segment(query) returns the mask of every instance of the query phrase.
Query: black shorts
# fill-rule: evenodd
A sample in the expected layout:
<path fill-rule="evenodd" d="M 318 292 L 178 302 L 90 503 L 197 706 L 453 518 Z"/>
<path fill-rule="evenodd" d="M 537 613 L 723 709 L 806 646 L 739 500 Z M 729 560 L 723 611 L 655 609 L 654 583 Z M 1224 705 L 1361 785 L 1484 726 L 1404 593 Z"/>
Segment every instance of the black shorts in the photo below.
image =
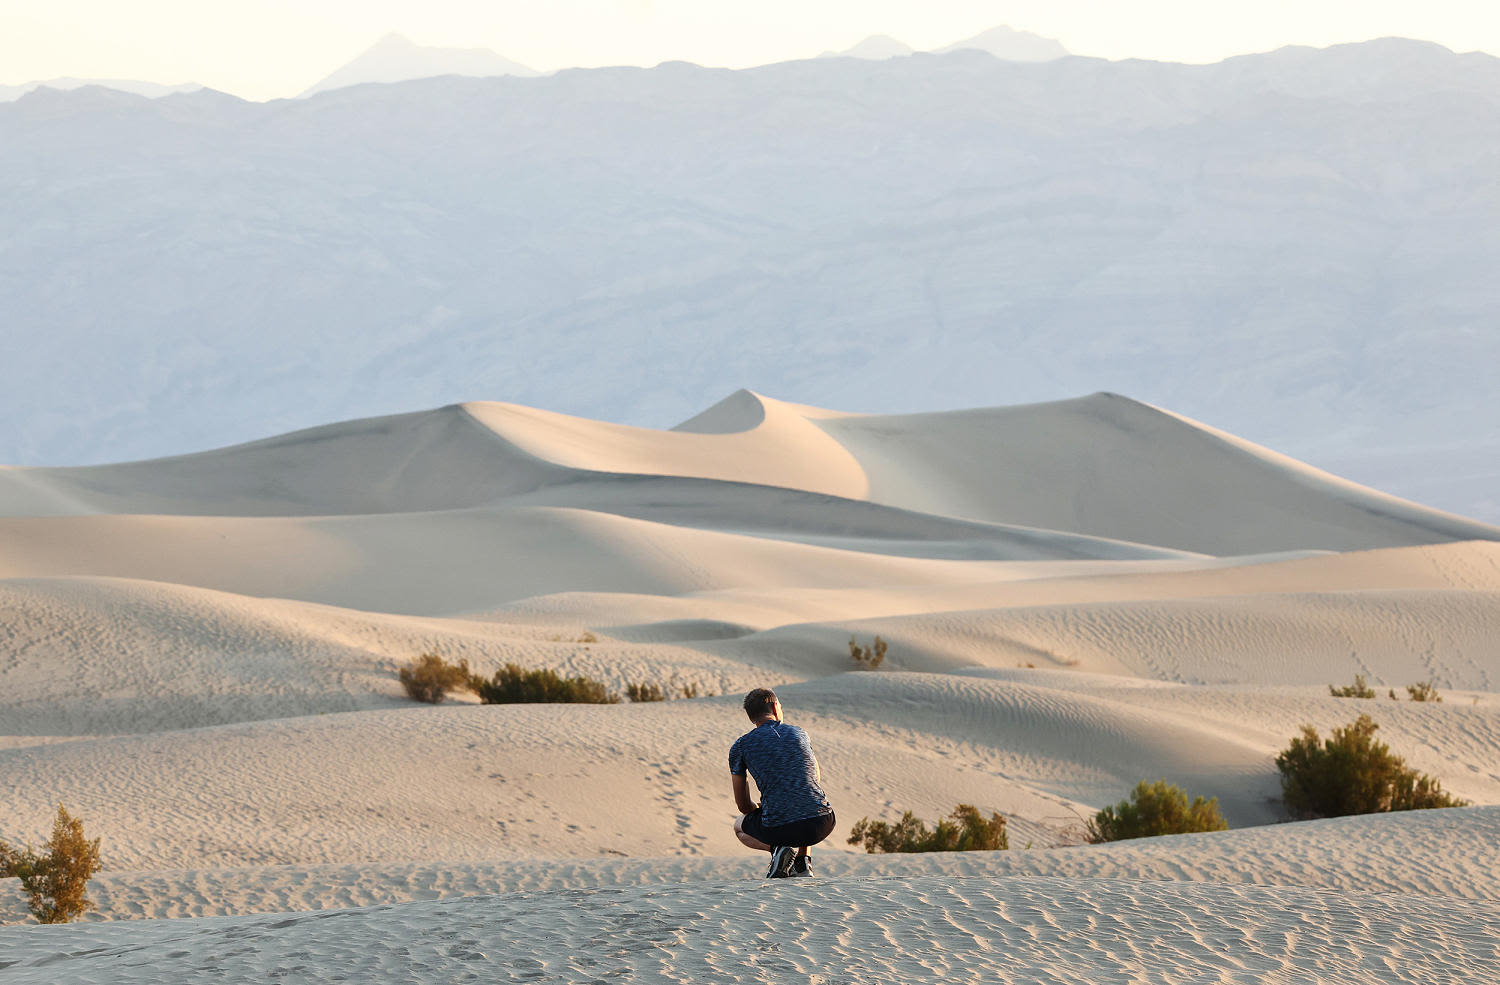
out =
<path fill-rule="evenodd" d="M 805 847 L 820 843 L 831 834 L 836 824 L 834 812 L 781 825 L 767 826 L 761 823 L 761 810 L 757 808 L 745 816 L 741 826 L 742 831 L 761 842 L 773 847 L 788 846 Z"/>

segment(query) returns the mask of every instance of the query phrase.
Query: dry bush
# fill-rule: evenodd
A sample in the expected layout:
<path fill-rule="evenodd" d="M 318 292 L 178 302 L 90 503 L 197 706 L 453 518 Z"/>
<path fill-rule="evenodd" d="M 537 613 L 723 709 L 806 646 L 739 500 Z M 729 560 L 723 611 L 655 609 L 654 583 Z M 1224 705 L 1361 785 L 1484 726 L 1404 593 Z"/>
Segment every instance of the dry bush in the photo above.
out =
<path fill-rule="evenodd" d="M 1162 779 L 1154 783 L 1140 782 L 1127 800 L 1101 810 L 1086 825 L 1086 836 L 1090 842 L 1099 843 L 1153 836 L 1223 830 L 1228 827 L 1218 808 L 1217 799 L 1197 797 L 1190 803 L 1182 789 Z"/>
<path fill-rule="evenodd" d="M 1356 673 L 1353 685 L 1339 688 L 1329 685 L 1330 694 L 1335 697 L 1344 697 L 1366 699 L 1373 699 L 1376 695 L 1373 689 L 1368 687 L 1364 676 Z"/>
<path fill-rule="evenodd" d="M 981 850 L 1005 850 L 1009 848 L 1005 817 L 995 812 L 987 821 L 973 805 L 959 804 L 947 819 L 939 820 L 932 830 L 909 810 L 895 824 L 863 818 L 855 824 L 848 839 L 849 844 L 863 844 L 868 853 L 904 853 Z"/>
<path fill-rule="evenodd" d="M 24 849 L 17 849 L 0 840 L 0 876 L 19 878 L 28 897 L 30 910 L 41 924 L 66 923 L 94 906 L 85 894 L 87 881 L 101 868 L 98 839 L 86 840 L 80 820 L 73 817 L 59 804 L 51 838 L 44 844 L 45 854 L 36 854 L 29 845 Z"/>
<path fill-rule="evenodd" d="M 626 696 L 630 702 L 659 702 L 667 700 L 667 694 L 660 684 L 653 683 L 629 683 L 626 689 Z"/>
<path fill-rule="evenodd" d="M 506 663 L 488 680 L 478 676 L 471 677 L 469 685 L 485 704 L 518 703 L 578 703 L 611 704 L 620 702 L 619 696 L 609 692 L 604 682 L 581 676 L 563 678 L 550 669 L 527 670 L 513 663 Z"/>
<path fill-rule="evenodd" d="M 1373 738 L 1378 726 L 1364 713 L 1354 723 L 1335 729 L 1325 741 L 1312 726 L 1304 726 L 1302 736 L 1297 738 L 1276 758 L 1286 808 L 1296 818 L 1317 818 L 1392 811 L 1464 806 L 1468 803 L 1443 793 L 1438 780 L 1410 768 L 1382 742 Z"/>
<path fill-rule="evenodd" d="M 466 660 L 452 665 L 435 653 L 425 653 L 398 670 L 398 677 L 408 696 L 418 701 L 437 704 L 445 700 L 448 691 L 469 688 L 471 673 Z"/>
<path fill-rule="evenodd" d="M 1411 701 L 1441 703 L 1442 699 L 1436 689 L 1434 680 L 1409 685 L 1406 688 Z"/>
<path fill-rule="evenodd" d="M 885 657 L 887 650 L 887 643 L 880 636 L 876 635 L 870 647 L 860 647 L 854 636 L 850 636 L 849 647 L 851 659 L 863 669 L 873 670 L 879 667 Z"/>
<path fill-rule="evenodd" d="M 683 683 L 674 672 L 665 685 L 654 682 L 632 683 L 626 685 L 626 698 L 632 702 L 653 702 L 714 696 L 714 693 L 702 687 L 696 681 Z"/>

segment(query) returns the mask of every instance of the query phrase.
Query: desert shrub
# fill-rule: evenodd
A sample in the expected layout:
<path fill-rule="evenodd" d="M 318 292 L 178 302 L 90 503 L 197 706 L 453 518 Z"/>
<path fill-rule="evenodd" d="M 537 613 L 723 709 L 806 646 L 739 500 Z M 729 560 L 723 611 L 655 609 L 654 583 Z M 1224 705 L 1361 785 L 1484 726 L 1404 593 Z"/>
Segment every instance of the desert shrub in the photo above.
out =
<path fill-rule="evenodd" d="M 1410 685 L 1406 687 L 1411 701 L 1418 702 L 1428 702 L 1441 703 L 1442 699 L 1435 687 L 1435 681 L 1431 680 Z"/>
<path fill-rule="evenodd" d="M 548 641 L 553 642 L 575 642 L 585 644 L 591 644 L 599 642 L 598 637 L 591 631 L 585 631 L 576 638 L 565 637 L 561 634 L 553 634 L 547 637 Z"/>
<path fill-rule="evenodd" d="M 550 669 L 527 670 L 513 663 L 506 663 L 488 680 L 478 676 L 471 677 L 469 685 L 485 704 L 518 703 L 586 703 L 605 704 L 618 703 L 620 698 L 610 692 L 602 682 L 582 676 L 563 678 Z"/>
<path fill-rule="evenodd" d="M 43 924 L 66 923 L 94 906 L 85 894 L 87 881 L 101 868 L 98 839 L 86 840 L 80 820 L 73 817 L 59 804 L 51 836 L 44 846 L 46 854 L 38 854 L 29 847 L 17 849 L 0 839 L 0 875 L 18 878 L 28 896 L 30 912 Z"/>
<path fill-rule="evenodd" d="M 408 696 L 418 701 L 435 704 L 443 702 L 449 691 L 468 688 L 472 676 L 466 660 L 453 665 L 434 653 L 425 653 L 398 670 L 398 677 Z"/>
<path fill-rule="evenodd" d="M 656 702 L 680 698 L 687 699 L 713 695 L 695 681 L 683 683 L 674 672 L 665 685 L 654 682 L 632 683 L 626 685 L 626 697 L 633 702 Z"/>
<path fill-rule="evenodd" d="M 1084 826 L 1089 842 L 1099 843 L 1162 835 L 1224 830 L 1229 826 L 1220 813 L 1216 798 L 1195 797 L 1191 803 L 1182 789 L 1162 779 L 1152 783 L 1141 780 L 1128 799 L 1101 810 Z"/>
<path fill-rule="evenodd" d="M 1005 817 L 995 812 L 987 821 L 978 809 L 971 805 L 959 804 L 947 819 L 939 820 L 931 830 L 909 810 L 895 824 L 863 818 L 855 824 L 848 839 L 849 844 L 863 844 L 868 853 L 899 853 L 984 850 L 1005 850 L 1009 848 Z"/>
<path fill-rule="evenodd" d="M 885 657 L 887 650 L 887 643 L 876 634 L 870 647 L 861 647 L 853 636 L 849 640 L 849 647 L 851 659 L 862 668 L 873 670 L 879 667 Z"/>
<path fill-rule="evenodd" d="M 626 696 L 630 702 L 658 702 L 667 700 L 667 694 L 660 684 L 654 683 L 629 683 L 626 689 Z"/>
<path fill-rule="evenodd" d="M 1329 684 L 1330 694 L 1335 697 L 1344 697 L 1366 699 L 1372 699 L 1376 696 L 1374 690 L 1368 687 L 1364 676 L 1356 673 L 1353 685 L 1337 688 Z"/>
<path fill-rule="evenodd" d="M 1333 730 L 1325 741 L 1312 726 L 1303 726 L 1303 734 L 1276 758 L 1285 805 L 1292 816 L 1305 818 L 1328 817 L 1391 811 L 1463 806 L 1467 803 L 1443 792 L 1437 780 L 1410 768 L 1382 742 L 1373 737 L 1379 726 L 1363 713 L 1354 723 Z"/>

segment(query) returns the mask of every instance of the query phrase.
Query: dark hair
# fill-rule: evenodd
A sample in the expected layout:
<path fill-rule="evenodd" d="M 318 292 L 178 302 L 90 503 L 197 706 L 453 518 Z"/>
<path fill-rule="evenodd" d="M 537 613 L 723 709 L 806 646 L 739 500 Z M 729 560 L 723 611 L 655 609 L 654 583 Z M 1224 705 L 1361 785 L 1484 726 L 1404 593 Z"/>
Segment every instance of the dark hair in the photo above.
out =
<path fill-rule="evenodd" d="M 751 720 L 758 719 L 769 712 L 771 702 L 776 699 L 776 694 L 769 688 L 756 688 L 748 693 L 744 700 L 744 709 Z"/>

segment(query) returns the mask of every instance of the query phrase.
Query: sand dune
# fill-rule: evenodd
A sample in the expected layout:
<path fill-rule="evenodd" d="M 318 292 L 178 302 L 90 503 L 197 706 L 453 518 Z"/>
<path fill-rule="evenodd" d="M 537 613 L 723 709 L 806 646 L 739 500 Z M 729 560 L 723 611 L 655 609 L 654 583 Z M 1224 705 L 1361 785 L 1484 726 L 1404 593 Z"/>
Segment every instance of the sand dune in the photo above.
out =
<path fill-rule="evenodd" d="M 875 502 L 921 512 L 1222 555 L 1314 548 L 1341 550 L 1453 540 L 1500 538 L 1500 530 L 1360 487 L 1187 419 L 1109 393 L 1048 404 L 919 415 L 847 416 L 741 391 L 671 432 L 624 427 L 504 404 L 478 403 L 328 426 L 198 455 L 86 468 L 8 470 L 0 487 L 0 516 L 89 512 L 237 515 L 302 515 L 426 511 L 493 504 L 514 495 L 572 483 L 585 475 L 640 475 L 764 485 Z"/>
<path fill-rule="evenodd" d="M 421 511 L 471 506 L 557 479 L 560 471 L 511 447 L 457 406 L 437 410 L 333 424 L 210 452 L 140 462 L 72 468 L 9 470 L 0 489 L 0 515 L 37 515 L 27 506 L 48 495 L 66 508 L 58 512 L 240 516 L 290 516 Z"/>
<path fill-rule="evenodd" d="M 727 854 L 733 851 L 724 752 L 739 730 L 736 695 L 659 704 L 602 706 L 399 707 L 10 749 L 0 754 L 0 778 L 29 797 L 2 809 L 0 829 L 30 831 L 43 824 L 50 804 L 68 803 L 109 832 L 113 864 L 128 869 L 573 855 Z M 1091 806 L 1119 799 L 1139 778 L 1164 776 L 1199 794 L 1218 797 L 1232 824 L 1262 824 L 1276 819 L 1274 756 L 1305 720 L 1326 728 L 1352 717 L 1351 702 L 1328 697 L 1326 689 L 1202 688 L 1126 682 L 1076 673 L 1011 670 L 1004 677 L 860 672 L 781 686 L 788 705 L 816 736 L 830 794 L 847 818 L 893 816 L 908 808 L 938 817 L 960 801 L 981 803 L 1012 817 L 1021 837 L 1046 845 L 1065 840 Z M 1357 702 L 1381 721 L 1383 737 L 1419 767 L 1442 776 L 1450 790 L 1481 803 L 1500 802 L 1494 747 L 1500 743 L 1500 702 L 1489 696 L 1478 705 Z"/>
<path fill-rule="evenodd" d="M 859 459 L 869 477 L 872 500 L 952 516 L 1074 532 L 1218 555 L 1312 548 L 1335 550 L 1496 537 L 1496 529 L 1360 487 L 1185 418 L 1114 394 L 1097 394 L 1086 398 L 1018 407 L 900 416 L 844 417 L 820 423 Z"/>
<path fill-rule="evenodd" d="M 903 539 L 888 554 L 883 541 L 867 538 L 829 539 L 828 545 L 664 524 L 601 512 L 547 507 L 503 507 L 434 513 L 294 518 L 108 516 L 0 519 L 0 537 L 9 547 L 0 564 L 0 577 L 100 576 L 186 584 L 249 595 L 291 598 L 369 610 L 436 615 L 491 609 L 511 601 L 563 591 L 638 592 L 665 595 L 732 589 L 817 587 L 829 584 L 858 588 L 895 584 L 953 584 L 1004 577 L 1011 559 L 1077 557 L 1079 540 L 1063 537 L 1059 549 L 1047 550 L 1048 537 L 1032 542 L 959 544 L 924 558 Z M 1110 547 L 1100 553 L 1153 555 Z"/>
<path fill-rule="evenodd" d="M 844 415 L 739 392 L 670 432 L 628 428 L 500 403 L 345 423 L 181 458 L 78 469 L 0 469 L 0 785 L 0 838 L 37 841 L 62 802 L 102 840 L 109 869 L 95 881 L 96 919 L 137 919 L 130 926 L 0 930 L 0 977 L 13 982 L 396 977 L 412 980 L 744 977 L 741 955 L 768 956 L 750 980 L 1141 980 L 1333 977 L 1425 980 L 1494 966 L 1500 730 L 1500 530 L 1391 499 L 1157 409 L 1107 394 L 1049 405 L 898 417 Z M 758 862 L 733 840 L 725 754 L 745 725 L 738 695 L 771 683 L 812 736 L 842 826 L 801 888 L 756 882 Z M 1385 742 L 1475 808 L 1283 825 L 1274 757 L 1305 723 L 1327 730 L 1366 712 Z M 480 706 L 468 695 L 436 708 L 405 699 L 395 670 L 425 651 L 489 672 L 508 662 L 594 677 L 619 692 L 632 683 L 689 684 L 705 697 L 648 704 Z M 918 858 L 857 855 L 843 840 L 857 818 L 942 817 L 960 802 L 1005 814 L 1015 851 Z M 1091 812 L 1159 776 L 1219 802 L 1232 831 L 1076 848 Z M 889 641 L 880 671 L 854 671 L 848 641 Z M 0 923 L 27 919 L 16 882 L 0 880 Z M 1384 692 L 1430 679 L 1444 702 L 1391 701 Z M 1358 673 L 1381 692 L 1372 702 L 1328 695 Z M 791 904 L 802 919 L 791 936 L 769 917 Z"/>
<path fill-rule="evenodd" d="M 764 671 L 797 681 L 847 670 L 847 639 L 882 635 L 893 643 L 889 667 L 933 672 L 971 666 L 1063 667 L 1183 683 L 1323 684 L 1349 681 L 1357 672 L 1391 688 L 1430 678 L 1444 687 L 1494 691 L 1500 544 L 1455 544 L 1205 567 L 1193 562 L 1030 562 L 986 566 L 987 580 L 944 582 L 973 566 L 881 564 L 850 554 L 851 575 L 813 564 L 811 548 L 767 572 L 719 542 L 711 555 L 745 587 L 717 588 L 671 596 L 606 593 L 542 596 L 494 609 L 483 619 L 401 616 L 121 578 L 56 577 L 0 580 L 4 638 L 14 657 L 0 668 L 6 731 L 18 735 L 111 734 L 380 707 L 399 697 L 393 668 L 421 652 L 436 651 L 487 672 L 506 660 L 583 672 L 616 686 L 677 675 L 718 691 L 747 685 Z M 439 579 L 388 577 L 382 589 L 404 606 L 448 586 Z M 811 573 L 847 584 L 841 589 L 788 587 Z M 135 559 L 163 561 L 161 539 L 154 558 L 143 543 Z M 586 631 L 601 638 L 591 647 L 575 643 Z M 600 550 L 587 577 L 599 579 Z M 262 575 L 273 586 L 280 565 Z"/>
<path fill-rule="evenodd" d="M 463 406 L 469 414 L 511 444 L 549 463 L 585 471 L 702 478 L 770 485 L 854 499 L 866 496 L 867 480 L 858 460 L 816 424 L 821 419 L 842 416 L 830 411 L 776 401 L 742 390 L 672 431 L 620 426 L 501 403 L 471 403 Z"/>
<path fill-rule="evenodd" d="M 1306 684 L 1348 680 L 1360 673 L 1377 683 L 1400 684 L 1439 678 L 1445 686 L 1497 691 L 1494 642 L 1500 632 L 1500 592 L 1364 591 L 1181 599 L 1171 601 L 1051 605 L 873 619 L 841 624 L 820 635 L 880 634 L 900 652 L 900 665 L 908 669 L 947 670 L 973 665 L 1010 666 L 1026 663 L 1191 683 Z M 800 639 L 810 638 L 807 626 L 790 631 Z"/>

